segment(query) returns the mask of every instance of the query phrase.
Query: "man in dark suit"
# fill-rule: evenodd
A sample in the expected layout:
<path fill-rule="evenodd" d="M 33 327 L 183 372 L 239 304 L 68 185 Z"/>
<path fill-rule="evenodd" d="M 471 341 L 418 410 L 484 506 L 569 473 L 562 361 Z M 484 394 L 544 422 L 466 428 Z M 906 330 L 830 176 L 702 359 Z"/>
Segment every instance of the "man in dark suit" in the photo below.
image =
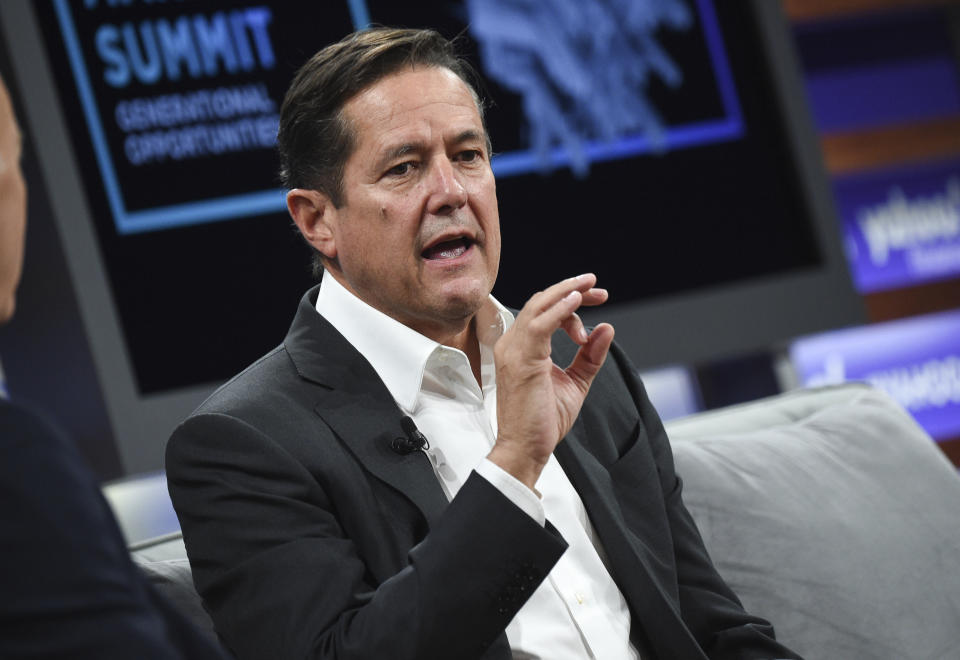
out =
<path fill-rule="evenodd" d="M 175 431 L 167 450 L 168 484 L 181 521 L 197 586 L 223 638 L 240 657 L 315 658 L 771 658 L 796 656 L 778 644 L 767 621 L 747 614 L 714 569 L 684 505 L 665 433 L 626 357 L 612 344 L 613 328 L 605 323 L 587 332 L 575 310 L 607 300 L 592 274 L 570 278 L 534 295 L 515 318 L 489 295 L 496 277 L 500 250 L 499 217 L 481 103 L 450 43 L 431 31 L 381 29 L 358 32 L 316 54 L 296 75 L 283 105 L 278 139 L 290 213 L 324 269 L 322 283 L 305 294 L 285 342 L 221 388 Z"/>
<path fill-rule="evenodd" d="M 61 658 L 74 660 L 183 659 L 214 659 L 226 657 L 216 641 L 208 638 L 154 591 L 132 563 L 118 527 L 98 486 L 73 444 L 38 414 L 11 402 L 0 391 L 0 623 L 0 656 L 3 660 Z M 20 134 L 6 88 L 0 78 L 0 324 L 9 320 L 14 311 L 16 289 L 21 270 L 26 219 L 26 188 L 20 168 Z"/>

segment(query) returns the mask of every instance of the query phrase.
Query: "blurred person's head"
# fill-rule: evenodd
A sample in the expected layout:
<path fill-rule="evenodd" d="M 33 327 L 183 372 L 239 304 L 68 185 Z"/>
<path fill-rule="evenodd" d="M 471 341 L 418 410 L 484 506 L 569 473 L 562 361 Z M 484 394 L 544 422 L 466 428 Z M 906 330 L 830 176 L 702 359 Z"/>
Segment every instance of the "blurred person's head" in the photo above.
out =
<path fill-rule="evenodd" d="M 21 135 L 13 110 L 12 103 L 4 82 L 0 78 L 0 324 L 11 318 L 15 309 L 16 289 L 19 282 L 22 268 L 26 217 L 26 187 L 20 166 L 21 144 Z"/>

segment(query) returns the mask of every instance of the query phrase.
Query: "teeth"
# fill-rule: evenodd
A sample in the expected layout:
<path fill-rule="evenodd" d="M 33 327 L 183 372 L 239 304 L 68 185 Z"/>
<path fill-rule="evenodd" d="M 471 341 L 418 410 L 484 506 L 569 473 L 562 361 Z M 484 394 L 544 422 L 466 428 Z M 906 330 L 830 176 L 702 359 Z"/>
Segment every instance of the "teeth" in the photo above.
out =
<path fill-rule="evenodd" d="M 454 259 L 462 255 L 470 249 L 471 243 L 468 239 L 460 238 L 441 242 L 428 249 L 423 251 L 423 257 L 428 259 L 439 260 Z"/>
<path fill-rule="evenodd" d="M 466 250 L 465 246 L 461 245 L 455 248 L 446 250 L 440 252 L 438 256 L 443 259 L 450 259 L 455 258 L 463 254 Z"/>

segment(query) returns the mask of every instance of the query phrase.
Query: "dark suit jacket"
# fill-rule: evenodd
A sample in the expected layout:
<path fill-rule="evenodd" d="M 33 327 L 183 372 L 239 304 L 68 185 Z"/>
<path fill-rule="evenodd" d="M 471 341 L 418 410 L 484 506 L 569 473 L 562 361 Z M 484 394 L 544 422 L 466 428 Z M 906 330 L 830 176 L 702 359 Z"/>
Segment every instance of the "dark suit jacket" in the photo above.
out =
<path fill-rule="evenodd" d="M 167 450 L 168 483 L 183 529 L 196 583 L 221 635 L 240 658 L 510 658 L 504 627 L 562 554 L 567 545 L 552 526 L 541 527 L 475 473 L 448 504 L 425 454 L 398 455 L 388 446 L 401 432 L 401 413 L 369 363 L 314 310 L 315 288 L 304 297 L 285 342 L 221 388 L 175 431 Z M 623 354 L 616 347 L 591 389 L 578 421 L 555 454 L 581 497 L 608 555 L 611 572 L 626 597 L 633 619 L 632 637 L 646 659 L 749 658 L 796 657 L 773 641 L 773 630 L 764 620 L 749 616 L 712 567 L 693 522 L 680 500 L 680 487 L 663 427 Z M 555 342 L 554 355 L 562 365 L 570 360 L 576 347 L 563 337 Z"/>
<path fill-rule="evenodd" d="M 199 632 L 150 586 L 132 562 L 114 518 L 97 485 L 73 444 L 31 411 L 0 400 L 0 608 L 0 658 L 95 660 L 226 658 L 219 645 Z"/>

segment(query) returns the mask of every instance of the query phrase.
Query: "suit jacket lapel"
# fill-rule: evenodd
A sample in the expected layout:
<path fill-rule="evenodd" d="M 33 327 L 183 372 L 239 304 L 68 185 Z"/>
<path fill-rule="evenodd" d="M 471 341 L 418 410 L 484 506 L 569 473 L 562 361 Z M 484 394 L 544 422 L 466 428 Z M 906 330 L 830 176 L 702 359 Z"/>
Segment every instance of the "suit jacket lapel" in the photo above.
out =
<path fill-rule="evenodd" d="M 306 380 L 322 385 L 315 410 L 352 452 L 360 463 L 374 475 L 405 495 L 419 510 L 431 526 L 436 521 L 448 503 L 426 455 L 419 451 L 402 456 L 389 448 L 393 439 L 403 435 L 400 423 L 403 414 L 372 367 L 354 347 L 315 310 L 317 287 L 313 287 L 303 298 L 284 344 L 300 376 Z"/>
<path fill-rule="evenodd" d="M 403 434 L 399 422 L 403 415 L 371 365 L 315 309 L 317 286 L 304 295 L 284 343 L 300 377 L 322 386 L 314 409 L 370 472 L 406 496 L 432 526 L 449 504 L 423 451 L 401 456 L 390 449 L 391 440 Z M 661 657 L 703 658 L 703 654 L 684 625 L 673 600 L 666 595 L 651 563 L 657 560 L 630 531 L 624 520 L 609 474 L 584 446 L 585 429 L 579 419 L 554 454 L 581 497 L 611 561 L 614 576 L 638 620 L 653 628 L 659 626 L 670 633 L 654 637 L 672 639 L 671 647 L 655 649 Z"/>
<path fill-rule="evenodd" d="M 670 639 L 670 648 L 655 646 L 657 657 L 704 658 L 703 652 L 683 622 L 675 600 L 665 590 L 665 586 L 657 576 L 663 570 L 659 560 L 630 529 L 625 520 L 609 473 L 585 447 L 584 440 L 587 431 L 579 418 L 571 430 L 553 453 L 581 498 L 609 559 L 613 576 L 632 610 L 635 622 L 658 634 L 646 636 L 650 639 Z"/>

